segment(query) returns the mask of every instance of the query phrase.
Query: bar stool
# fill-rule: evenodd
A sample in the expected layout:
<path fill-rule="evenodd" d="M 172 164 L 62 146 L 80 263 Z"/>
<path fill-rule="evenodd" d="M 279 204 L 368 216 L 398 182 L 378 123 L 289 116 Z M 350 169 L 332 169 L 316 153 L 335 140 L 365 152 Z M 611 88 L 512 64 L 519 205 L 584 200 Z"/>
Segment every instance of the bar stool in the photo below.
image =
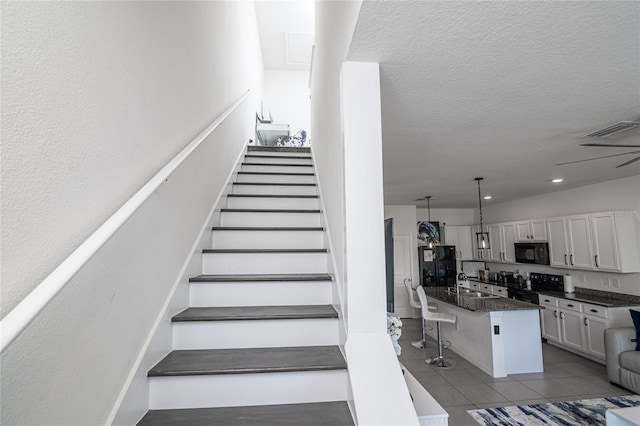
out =
<path fill-rule="evenodd" d="M 421 309 L 421 305 L 419 300 L 417 298 L 416 291 L 411 287 L 411 278 L 405 278 L 403 282 L 405 286 L 408 295 L 410 307 L 417 309 Z M 421 314 L 422 335 L 422 339 L 411 342 L 411 345 L 417 348 L 426 348 L 426 336 L 424 320 Z M 435 306 L 427 306 L 428 310 L 435 310 L 438 308 Z"/>
<path fill-rule="evenodd" d="M 457 318 L 455 314 L 447 313 L 429 312 L 428 308 L 427 297 L 423 287 L 421 285 L 417 290 L 418 297 L 421 305 L 422 316 L 424 321 L 436 322 L 438 346 L 438 357 L 434 358 L 428 358 L 425 360 L 428 364 L 432 364 L 442 368 L 451 368 L 455 365 L 450 361 L 446 361 L 443 356 L 443 344 L 441 332 L 441 322 L 456 324 Z"/>

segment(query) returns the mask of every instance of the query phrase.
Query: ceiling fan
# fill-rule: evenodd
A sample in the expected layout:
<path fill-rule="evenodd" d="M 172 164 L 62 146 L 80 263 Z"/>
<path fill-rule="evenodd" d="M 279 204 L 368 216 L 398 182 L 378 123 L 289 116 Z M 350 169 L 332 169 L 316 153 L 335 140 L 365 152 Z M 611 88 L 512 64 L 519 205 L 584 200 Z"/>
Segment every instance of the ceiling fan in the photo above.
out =
<path fill-rule="evenodd" d="M 640 121 L 621 121 L 609 127 L 599 130 L 587 135 L 589 137 L 604 138 L 640 127 Z M 612 157 L 636 154 L 640 154 L 640 150 L 636 150 L 617 154 L 615 154 L 561 163 L 556 164 L 559 165 L 564 165 L 577 163 Z M 602 147 L 629 148 L 640 148 L 640 144 L 616 144 L 594 143 L 584 143 L 579 146 Z M 618 168 L 626 166 L 634 163 L 640 161 L 640 155 L 615 167 Z"/>

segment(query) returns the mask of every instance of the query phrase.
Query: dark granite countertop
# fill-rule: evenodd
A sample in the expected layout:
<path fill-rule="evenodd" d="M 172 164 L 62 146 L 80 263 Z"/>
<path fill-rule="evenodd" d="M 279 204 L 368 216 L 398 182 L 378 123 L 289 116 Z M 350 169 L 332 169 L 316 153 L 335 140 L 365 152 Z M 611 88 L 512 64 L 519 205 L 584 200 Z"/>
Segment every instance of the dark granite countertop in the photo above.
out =
<path fill-rule="evenodd" d="M 526 302 L 502 297 L 479 291 L 473 291 L 456 293 L 455 289 L 450 291 L 448 287 L 424 287 L 427 297 L 465 309 L 476 312 L 506 311 L 540 309 L 538 305 L 531 304 Z"/>
<path fill-rule="evenodd" d="M 536 291 L 539 295 L 544 295 L 597 305 L 607 307 L 623 307 L 640 306 L 640 296 L 629 295 L 598 290 L 576 287 L 576 293 L 566 293 L 562 291 Z M 517 283 L 509 284 L 504 284 L 496 282 L 483 282 L 469 277 L 469 281 L 503 287 L 510 288 L 525 289 L 526 287 Z"/>
<path fill-rule="evenodd" d="M 640 305 L 640 297 L 628 295 L 615 295 L 612 297 L 611 293 L 596 290 L 586 291 L 577 288 L 576 293 L 566 293 L 559 291 L 547 291 L 537 292 L 541 295 L 546 295 L 554 297 L 597 305 L 607 307 L 627 307 Z"/>

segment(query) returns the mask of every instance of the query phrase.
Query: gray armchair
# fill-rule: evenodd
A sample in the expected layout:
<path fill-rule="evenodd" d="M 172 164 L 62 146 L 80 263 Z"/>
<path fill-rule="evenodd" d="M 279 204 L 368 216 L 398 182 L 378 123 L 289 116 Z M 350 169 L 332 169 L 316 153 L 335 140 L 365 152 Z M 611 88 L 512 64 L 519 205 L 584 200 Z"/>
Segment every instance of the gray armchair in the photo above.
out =
<path fill-rule="evenodd" d="M 609 381 L 619 385 L 640 395 L 640 351 L 635 351 L 636 343 L 636 332 L 634 327 L 618 327 L 605 329 L 605 343 L 607 372 Z"/>

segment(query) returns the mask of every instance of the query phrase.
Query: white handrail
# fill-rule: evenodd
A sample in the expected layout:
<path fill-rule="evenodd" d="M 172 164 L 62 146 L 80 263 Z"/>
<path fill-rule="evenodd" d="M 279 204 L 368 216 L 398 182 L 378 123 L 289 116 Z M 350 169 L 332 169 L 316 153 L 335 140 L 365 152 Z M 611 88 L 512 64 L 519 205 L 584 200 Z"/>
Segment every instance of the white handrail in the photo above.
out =
<path fill-rule="evenodd" d="M 253 89 L 249 89 L 231 106 L 225 111 L 170 161 L 134 195 L 68 257 L 43 281 L 9 313 L 0 322 L 0 354 L 4 351 L 13 341 L 33 320 L 42 310 L 79 271 L 86 263 L 114 234 L 181 164 L 251 93 Z"/>

